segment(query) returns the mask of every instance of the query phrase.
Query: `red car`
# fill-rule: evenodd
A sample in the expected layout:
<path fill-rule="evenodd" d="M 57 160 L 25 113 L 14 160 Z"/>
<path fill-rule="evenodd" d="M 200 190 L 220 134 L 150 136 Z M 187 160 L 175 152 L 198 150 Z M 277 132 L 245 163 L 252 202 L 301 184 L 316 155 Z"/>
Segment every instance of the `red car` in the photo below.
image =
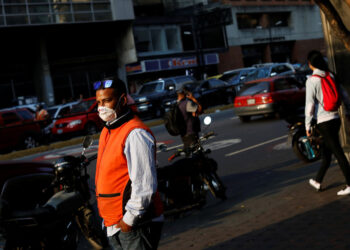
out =
<path fill-rule="evenodd" d="M 0 151 L 10 151 L 16 149 L 23 149 L 32 148 L 38 146 L 41 139 L 41 128 L 39 123 L 34 121 L 34 117 L 32 113 L 26 108 L 16 108 L 12 109 L 6 109 L 0 111 Z"/>
<path fill-rule="evenodd" d="M 266 115 L 277 114 L 282 115 L 290 109 L 306 105 L 305 104 L 305 87 L 293 77 L 283 76 L 277 76 L 279 77 L 274 77 L 257 80 L 245 83 L 242 87 L 240 92 L 237 95 L 234 102 L 234 113 L 244 122 L 249 121 L 252 115 Z"/>
<path fill-rule="evenodd" d="M 57 136 L 59 135 L 76 134 L 80 133 L 87 134 L 94 134 L 101 130 L 103 126 L 103 122 L 98 115 L 97 108 L 96 97 L 89 97 L 91 98 L 84 99 L 79 103 L 74 105 L 69 113 L 63 118 L 57 120 L 54 125 L 52 129 L 52 134 Z M 135 107 L 133 99 L 128 95 L 128 104 L 134 112 L 136 107 Z"/>
<path fill-rule="evenodd" d="M 52 134 L 57 136 L 58 135 L 76 134 L 81 133 L 88 134 L 92 134 L 96 133 L 102 128 L 103 124 L 101 120 L 98 115 L 97 108 L 96 97 L 92 97 L 90 98 L 84 99 L 79 103 L 74 105 L 71 110 L 69 114 L 68 114 L 63 118 L 56 120 L 56 121 L 52 129 Z"/>

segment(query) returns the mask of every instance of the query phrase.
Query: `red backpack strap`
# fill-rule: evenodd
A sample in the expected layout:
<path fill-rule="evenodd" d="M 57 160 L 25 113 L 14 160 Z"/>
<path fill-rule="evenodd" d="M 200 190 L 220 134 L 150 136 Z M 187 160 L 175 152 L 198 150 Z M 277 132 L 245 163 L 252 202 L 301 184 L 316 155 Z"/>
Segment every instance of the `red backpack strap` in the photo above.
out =
<path fill-rule="evenodd" d="M 314 74 L 312 75 L 310 76 L 312 77 L 322 78 L 320 79 L 324 78 L 323 77 L 319 75 L 315 74 Z"/>

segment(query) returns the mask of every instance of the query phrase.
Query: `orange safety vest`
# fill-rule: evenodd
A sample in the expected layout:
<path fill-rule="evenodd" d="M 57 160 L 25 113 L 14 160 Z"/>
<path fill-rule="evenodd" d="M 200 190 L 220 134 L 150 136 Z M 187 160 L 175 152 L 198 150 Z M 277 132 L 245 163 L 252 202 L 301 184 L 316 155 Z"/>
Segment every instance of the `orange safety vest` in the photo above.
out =
<path fill-rule="evenodd" d="M 105 226 L 111 226 L 117 224 L 122 218 L 125 211 L 125 205 L 130 198 L 131 190 L 131 182 L 129 177 L 126 157 L 124 154 L 125 142 L 129 134 L 133 129 L 138 128 L 144 129 L 154 136 L 150 130 L 140 119 L 136 117 L 133 118 L 119 127 L 109 130 L 106 128 L 103 129 L 100 136 L 95 179 L 97 202 L 99 212 L 104 221 Z M 154 217 L 162 215 L 162 204 L 157 192 L 150 207 L 155 211 L 152 211 Z"/>

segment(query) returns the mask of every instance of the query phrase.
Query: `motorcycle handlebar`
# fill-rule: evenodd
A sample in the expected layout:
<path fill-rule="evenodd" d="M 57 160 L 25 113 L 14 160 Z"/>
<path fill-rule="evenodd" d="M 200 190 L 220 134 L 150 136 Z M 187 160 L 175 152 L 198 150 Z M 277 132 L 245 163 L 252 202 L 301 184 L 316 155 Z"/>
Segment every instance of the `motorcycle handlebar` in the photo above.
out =
<path fill-rule="evenodd" d="M 210 137 L 215 135 L 216 134 L 212 131 L 210 132 L 209 132 L 201 137 L 204 139 L 208 139 Z"/>
<path fill-rule="evenodd" d="M 88 158 L 88 162 L 90 162 L 97 159 L 97 154 L 94 155 Z"/>

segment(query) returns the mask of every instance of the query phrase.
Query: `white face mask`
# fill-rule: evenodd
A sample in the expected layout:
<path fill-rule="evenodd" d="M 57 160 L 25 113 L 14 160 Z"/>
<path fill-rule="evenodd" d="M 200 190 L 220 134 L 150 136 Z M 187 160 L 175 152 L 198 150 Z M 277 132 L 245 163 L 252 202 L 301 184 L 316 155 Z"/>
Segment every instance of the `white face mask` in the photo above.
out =
<path fill-rule="evenodd" d="M 119 106 L 122 96 L 120 96 L 117 104 L 115 109 L 113 109 L 106 107 L 102 106 L 98 107 L 98 110 L 99 116 L 102 120 L 106 122 L 110 122 L 116 119 L 117 117 L 116 111 L 114 110 L 117 110 Z"/>
<path fill-rule="evenodd" d="M 98 110 L 99 116 L 103 121 L 107 122 L 114 121 L 112 120 L 116 119 L 117 115 L 114 109 L 108 108 L 109 107 L 100 106 L 102 107 L 98 107 Z"/>

